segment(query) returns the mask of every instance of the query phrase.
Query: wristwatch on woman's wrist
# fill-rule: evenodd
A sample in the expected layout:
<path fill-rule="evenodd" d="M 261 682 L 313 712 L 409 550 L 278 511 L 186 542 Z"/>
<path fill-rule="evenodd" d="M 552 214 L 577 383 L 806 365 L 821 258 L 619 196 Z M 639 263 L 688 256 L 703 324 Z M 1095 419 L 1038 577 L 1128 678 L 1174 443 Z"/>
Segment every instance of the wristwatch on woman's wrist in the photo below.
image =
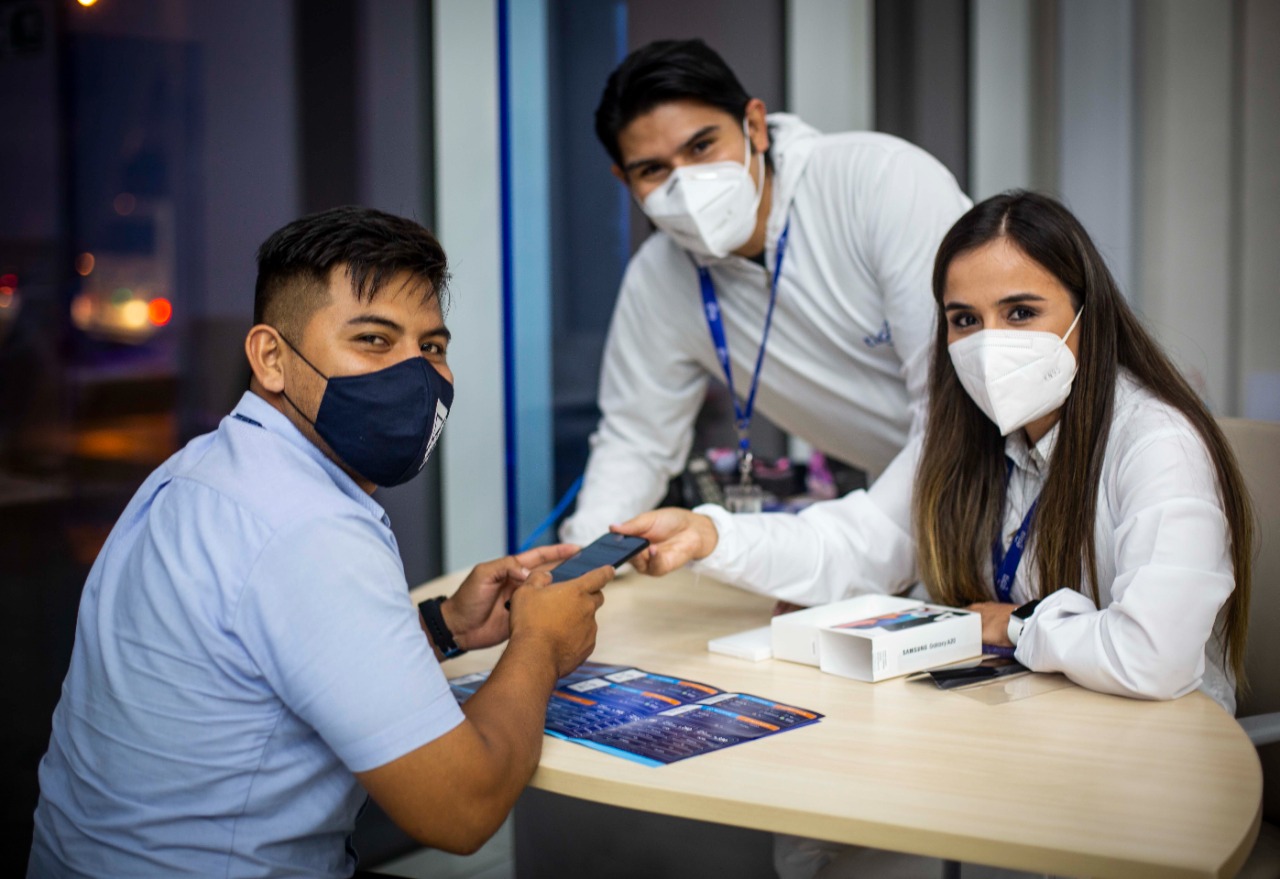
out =
<path fill-rule="evenodd" d="M 1041 600 L 1035 599 L 1015 609 L 1011 614 L 1008 621 L 1007 634 L 1008 640 L 1016 647 L 1027 620 L 1031 617 Z"/>

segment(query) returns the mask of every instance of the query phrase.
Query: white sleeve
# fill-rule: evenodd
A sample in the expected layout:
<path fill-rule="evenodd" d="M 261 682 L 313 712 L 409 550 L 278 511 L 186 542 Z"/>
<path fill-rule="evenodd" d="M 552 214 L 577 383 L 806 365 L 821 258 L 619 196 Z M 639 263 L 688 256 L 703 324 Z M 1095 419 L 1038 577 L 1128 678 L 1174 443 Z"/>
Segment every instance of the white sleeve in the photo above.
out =
<path fill-rule="evenodd" d="M 599 397 L 602 419 L 590 440 L 591 450 L 575 512 L 562 526 L 561 538 L 584 545 L 606 532 L 610 524 L 620 523 L 655 506 L 664 497 L 669 479 L 682 470 L 692 445 L 694 422 L 705 395 L 707 375 L 687 352 L 685 308 L 665 315 L 660 303 L 675 296 L 691 297 L 693 316 L 699 315 L 696 268 L 686 257 L 687 277 L 669 269 L 663 273 L 643 264 L 645 253 L 638 254 L 627 271 L 611 323 L 604 352 Z M 672 284 L 681 284 L 688 289 L 670 290 Z"/>
<path fill-rule="evenodd" d="M 936 312 L 932 289 L 932 273 L 937 250 L 948 229 L 972 205 L 951 174 L 938 160 L 919 148 L 903 148 L 893 154 L 870 193 L 869 203 L 861 207 L 872 245 L 872 260 L 895 350 L 902 363 L 901 371 L 912 406 L 911 436 L 922 432 Z"/>
<path fill-rule="evenodd" d="M 1034 671 L 1061 672 L 1079 684 L 1098 691 L 1152 699 L 1173 699 L 1198 688 L 1205 671 L 1205 653 L 1218 613 L 1234 588 L 1227 523 L 1219 502 L 1214 471 L 1199 437 L 1187 430 L 1167 430 L 1123 451 L 1108 489 L 1116 500 L 1115 580 L 1110 589 L 1111 602 L 1101 611 L 1078 590 L 1062 589 L 1048 596 L 1036 609 L 1019 639 L 1016 658 Z"/>
<path fill-rule="evenodd" d="M 865 592 L 898 593 L 915 582 L 915 551 L 911 522 L 912 489 L 922 440 L 916 437 L 900 452 L 870 489 L 854 491 L 840 499 L 815 504 L 800 513 L 733 514 L 710 504 L 696 509 L 714 520 L 719 535 L 716 549 L 708 557 L 691 565 L 693 569 L 749 590 L 803 605 L 824 604 Z"/>

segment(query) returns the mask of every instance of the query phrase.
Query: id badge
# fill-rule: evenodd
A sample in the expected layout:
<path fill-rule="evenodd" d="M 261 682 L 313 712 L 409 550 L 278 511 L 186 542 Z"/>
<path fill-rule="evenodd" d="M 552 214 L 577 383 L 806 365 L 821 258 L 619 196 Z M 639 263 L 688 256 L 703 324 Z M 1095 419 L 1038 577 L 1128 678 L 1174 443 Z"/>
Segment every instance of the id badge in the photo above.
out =
<path fill-rule="evenodd" d="M 763 511 L 763 492 L 760 486 L 753 483 L 728 485 L 724 490 L 726 509 L 732 513 L 759 513 Z"/>

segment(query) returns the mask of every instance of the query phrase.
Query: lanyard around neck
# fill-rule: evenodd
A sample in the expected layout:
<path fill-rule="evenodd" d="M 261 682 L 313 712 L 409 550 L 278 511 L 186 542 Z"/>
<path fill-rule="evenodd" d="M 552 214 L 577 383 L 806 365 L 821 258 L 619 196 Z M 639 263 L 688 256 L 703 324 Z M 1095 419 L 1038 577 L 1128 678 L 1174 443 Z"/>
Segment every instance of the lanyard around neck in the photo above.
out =
<path fill-rule="evenodd" d="M 998 602 L 1010 603 L 1014 578 L 1024 551 L 1038 503 L 1038 495 L 1029 508 L 1006 553 L 998 536 L 994 542 L 992 553 L 994 582 Z M 1014 467 L 1013 459 L 1007 459 L 1006 488 L 1006 501 L 1007 503 L 1008 488 Z"/>
<path fill-rule="evenodd" d="M 711 275 L 707 268 L 699 266 L 698 271 L 705 318 L 733 403 L 739 440 L 739 456 L 744 461 L 749 461 L 750 449 L 749 428 L 777 295 L 778 283 L 788 239 L 790 221 L 789 218 L 778 240 L 775 258 L 775 267 L 771 280 L 770 298 L 760 345 L 751 382 L 745 402 L 740 404 L 734 386 L 732 369 L 722 317 Z"/>

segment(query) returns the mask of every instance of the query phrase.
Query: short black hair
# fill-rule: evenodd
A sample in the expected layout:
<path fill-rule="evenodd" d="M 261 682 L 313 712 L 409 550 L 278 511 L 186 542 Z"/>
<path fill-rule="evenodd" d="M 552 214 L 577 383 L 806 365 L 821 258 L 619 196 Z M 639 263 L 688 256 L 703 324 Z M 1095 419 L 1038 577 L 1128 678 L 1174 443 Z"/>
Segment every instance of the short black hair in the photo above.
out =
<path fill-rule="evenodd" d="M 660 104 L 680 100 L 694 100 L 725 111 L 741 123 L 750 97 L 734 73 L 719 55 L 700 39 L 655 41 L 634 51 L 610 74 L 595 113 L 596 135 L 616 165 L 622 166 L 622 158 L 618 144 L 618 134 L 632 121 Z"/>
<path fill-rule="evenodd" d="M 344 266 L 358 301 L 372 301 L 391 277 L 405 271 L 424 282 L 424 302 L 436 298 L 444 308 L 448 276 L 447 259 L 443 248 L 431 232 L 413 220 L 359 206 L 343 206 L 312 214 L 290 222 L 267 238 L 257 251 L 258 274 L 255 289 L 254 324 L 271 324 L 282 331 L 299 335 L 313 312 L 327 301 L 328 280 L 334 267 Z"/>

